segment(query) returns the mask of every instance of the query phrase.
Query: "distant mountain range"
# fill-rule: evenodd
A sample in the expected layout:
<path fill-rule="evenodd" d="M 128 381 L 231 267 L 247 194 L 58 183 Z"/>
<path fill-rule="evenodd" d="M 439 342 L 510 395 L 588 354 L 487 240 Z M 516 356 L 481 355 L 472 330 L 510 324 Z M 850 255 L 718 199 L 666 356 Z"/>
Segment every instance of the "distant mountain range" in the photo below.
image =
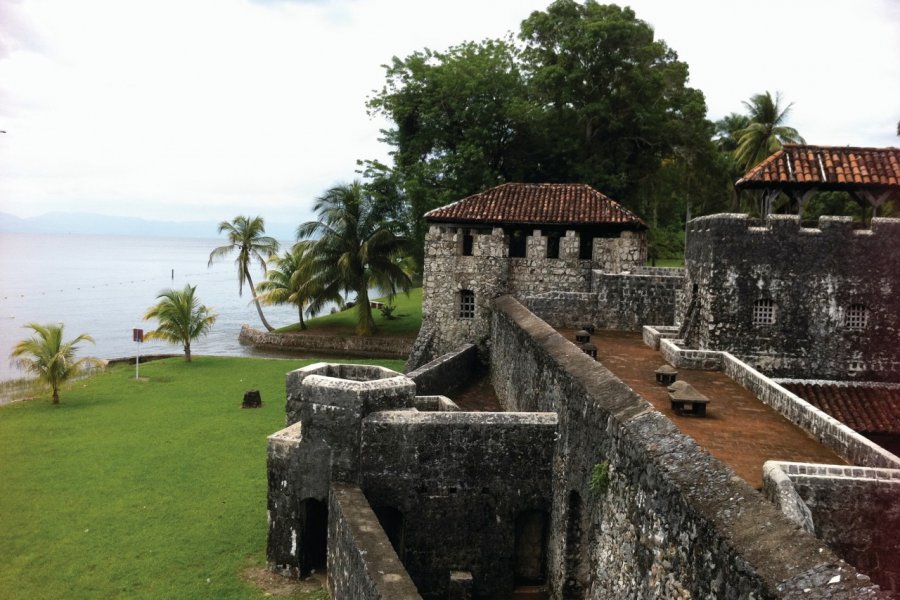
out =
<path fill-rule="evenodd" d="M 53 212 L 35 217 L 21 218 L 11 214 L 0 212 L 0 232 L 16 233 L 78 234 L 171 237 L 195 237 L 214 238 L 218 236 L 217 231 L 218 222 L 194 221 L 177 222 L 173 221 L 150 220 L 134 217 L 123 217 L 75 212 Z M 281 240 L 294 240 L 296 225 L 284 223 L 267 223 L 267 234 Z"/>

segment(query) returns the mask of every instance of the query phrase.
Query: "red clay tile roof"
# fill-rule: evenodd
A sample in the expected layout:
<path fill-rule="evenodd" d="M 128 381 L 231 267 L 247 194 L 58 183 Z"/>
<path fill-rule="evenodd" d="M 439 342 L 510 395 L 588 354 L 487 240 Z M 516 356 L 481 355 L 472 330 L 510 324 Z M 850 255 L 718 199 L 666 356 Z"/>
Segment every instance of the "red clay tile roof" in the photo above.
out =
<path fill-rule="evenodd" d="M 787 389 L 860 433 L 878 434 L 900 434 L 900 387 L 888 385 L 881 386 L 871 385 L 832 384 L 817 382 L 791 382 L 781 384 Z"/>
<path fill-rule="evenodd" d="M 542 184 L 506 183 L 426 213 L 425 218 L 430 221 L 466 223 L 471 222 L 501 224 L 558 224 L 575 225 L 598 224 L 620 224 L 646 228 L 646 224 L 634 213 L 586 184 Z"/>
<path fill-rule="evenodd" d="M 885 189 L 900 189 L 900 149 L 891 147 L 880 148 L 841 147 L 785 144 L 782 148 L 754 167 L 735 183 L 738 188 L 806 187 L 822 190 Z"/>

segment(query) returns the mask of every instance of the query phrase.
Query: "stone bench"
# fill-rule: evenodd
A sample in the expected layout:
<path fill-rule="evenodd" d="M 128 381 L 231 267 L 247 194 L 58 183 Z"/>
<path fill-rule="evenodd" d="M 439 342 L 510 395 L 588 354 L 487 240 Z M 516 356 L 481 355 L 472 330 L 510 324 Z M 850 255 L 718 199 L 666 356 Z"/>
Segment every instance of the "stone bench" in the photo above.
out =
<path fill-rule="evenodd" d="M 667 388 L 669 395 L 673 412 L 681 416 L 690 415 L 701 417 L 706 416 L 706 410 L 709 399 L 699 392 L 689 384 L 683 381 L 677 381 Z"/>

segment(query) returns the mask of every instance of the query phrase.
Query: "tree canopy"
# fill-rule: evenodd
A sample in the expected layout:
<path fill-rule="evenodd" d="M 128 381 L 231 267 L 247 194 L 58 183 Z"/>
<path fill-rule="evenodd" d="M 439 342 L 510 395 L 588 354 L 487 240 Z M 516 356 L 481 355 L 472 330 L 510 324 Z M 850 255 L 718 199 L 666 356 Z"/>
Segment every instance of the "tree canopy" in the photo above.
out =
<path fill-rule="evenodd" d="M 144 319 L 156 319 L 159 327 L 147 333 L 146 340 L 159 339 L 183 346 L 186 361 L 191 363 L 191 342 L 207 334 L 217 319 L 217 315 L 207 307 L 199 302 L 195 294 L 196 286 L 186 284 L 183 290 L 168 289 L 161 292 L 157 297 L 158 302 L 145 312 Z"/>
<path fill-rule="evenodd" d="M 655 38 L 653 29 L 629 8 L 570 0 L 556 0 L 544 11 L 534 11 L 522 24 L 517 38 L 464 43 L 442 52 L 423 50 L 385 65 L 386 85 L 367 101 L 370 111 L 387 117 L 393 124 L 381 133 L 392 149 L 392 165 L 367 162 L 365 172 L 381 190 L 393 190 L 394 200 L 409 207 L 410 232 L 417 248 L 421 248 L 425 230 L 422 216 L 427 211 L 506 181 L 587 183 L 654 221 L 679 221 L 689 198 L 695 207 L 717 208 L 728 199 L 725 168 L 712 141 L 715 126 L 707 120 L 703 93 L 687 85 L 688 68 L 664 42 Z"/>
<path fill-rule="evenodd" d="M 357 335 L 371 335 L 375 329 L 369 299 L 369 289 L 373 288 L 384 294 L 393 295 L 401 291 L 407 292 L 413 286 L 402 259 L 409 250 L 407 239 L 395 233 L 393 223 L 385 217 L 378 203 L 359 181 L 333 187 L 316 200 L 314 208 L 320 220 L 303 223 L 297 230 L 297 239 L 318 238 L 310 241 L 311 261 L 309 267 L 312 277 L 311 285 L 316 291 L 310 305 L 310 311 L 318 311 L 324 303 L 338 296 L 342 292 L 356 292 Z"/>
<path fill-rule="evenodd" d="M 30 338 L 19 341 L 12 350 L 11 357 L 20 368 L 35 375 L 37 379 L 51 386 L 53 404 L 60 404 L 59 388 L 67 381 L 85 370 L 102 366 L 104 362 L 92 357 L 75 358 L 80 342 L 94 342 L 93 338 L 86 334 L 81 334 L 71 341 L 63 341 L 63 323 L 42 325 L 35 323 L 30 323 L 24 326 L 34 331 L 34 335 Z"/>
<path fill-rule="evenodd" d="M 783 105 L 781 101 L 781 93 L 776 93 L 774 99 L 769 91 L 760 94 L 756 94 L 743 103 L 747 110 L 748 123 L 744 128 L 737 131 L 737 146 L 734 151 L 735 160 L 745 172 L 781 148 L 784 143 L 806 143 L 796 129 L 785 124 L 793 104 Z"/>
<path fill-rule="evenodd" d="M 252 218 L 240 214 L 230 222 L 226 221 L 221 222 L 218 227 L 218 233 L 226 232 L 228 244 L 215 248 L 210 254 L 208 265 L 212 266 L 213 262 L 236 251 L 235 265 L 238 271 L 239 295 L 242 295 L 243 285 L 248 284 L 261 321 L 268 331 L 272 332 L 273 328 L 264 317 L 250 273 L 250 265 L 255 261 L 265 274 L 266 260 L 278 251 L 279 247 L 277 240 L 265 235 L 265 226 L 263 218 L 259 216 Z"/>

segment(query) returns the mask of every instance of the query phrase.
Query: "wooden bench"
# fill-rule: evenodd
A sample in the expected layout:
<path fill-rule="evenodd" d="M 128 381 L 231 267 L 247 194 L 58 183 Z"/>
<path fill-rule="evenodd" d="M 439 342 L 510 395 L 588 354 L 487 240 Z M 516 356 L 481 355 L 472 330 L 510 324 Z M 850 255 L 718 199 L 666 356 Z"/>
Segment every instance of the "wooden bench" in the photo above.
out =
<path fill-rule="evenodd" d="M 709 399 L 699 392 L 689 384 L 683 381 L 677 381 L 668 388 L 672 411 L 681 416 L 689 415 L 701 417 L 705 417 L 707 405 L 709 403 Z"/>

